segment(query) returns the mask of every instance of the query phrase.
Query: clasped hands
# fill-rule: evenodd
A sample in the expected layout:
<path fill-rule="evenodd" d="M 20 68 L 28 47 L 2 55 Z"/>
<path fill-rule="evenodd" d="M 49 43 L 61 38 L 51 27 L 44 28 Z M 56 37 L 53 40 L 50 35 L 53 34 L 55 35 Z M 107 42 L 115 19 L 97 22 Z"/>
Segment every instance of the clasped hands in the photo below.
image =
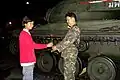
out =
<path fill-rule="evenodd" d="M 52 51 L 50 52 L 53 52 L 57 50 L 56 46 L 53 46 L 53 43 L 51 42 L 47 44 L 47 47 L 52 47 Z"/>

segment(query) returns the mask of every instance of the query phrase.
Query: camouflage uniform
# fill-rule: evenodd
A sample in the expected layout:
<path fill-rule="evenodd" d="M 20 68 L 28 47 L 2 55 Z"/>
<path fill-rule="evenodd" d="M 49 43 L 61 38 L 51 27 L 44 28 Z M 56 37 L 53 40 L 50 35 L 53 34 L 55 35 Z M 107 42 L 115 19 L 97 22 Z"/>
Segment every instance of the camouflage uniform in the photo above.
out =
<path fill-rule="evenodd" d="M 64 58 L 64 79 L 67 80 L 75 80 L 75 74 L 74 76 L 76 69 L 75 64 L 77 59 L 78 51 L 77 47 L 75 46 L 78 45 L 79 45 L 80 39 L 80 30 L 77 26 L 73 26 L 67 33 L 65 37 L 61 42 L 56 45 L 57 50 L 62 53 L 61 56 L 62 57 Z"/>

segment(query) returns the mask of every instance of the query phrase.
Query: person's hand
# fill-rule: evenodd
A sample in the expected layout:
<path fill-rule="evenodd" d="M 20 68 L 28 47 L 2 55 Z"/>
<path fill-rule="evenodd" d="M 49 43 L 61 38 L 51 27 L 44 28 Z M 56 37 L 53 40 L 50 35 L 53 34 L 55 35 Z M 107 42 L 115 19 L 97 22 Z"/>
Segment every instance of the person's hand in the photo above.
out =
<path fill-rule="evenodd" d="M 57 50 L 56 46 L 52 46 L 52 48 L 51 52 L 53 52 Z"/>
<path fill-rule="evenodd" d="M 52 46 L 52 50 L 54 51 L 57 50 L 56 46 Z"/>
<path fill-rule="evenodd" d="M 51 42 L 47 44 L 47 47 L 52 47 L 53 45 L 53 43 Z"/>
<path fill-rule="evenodd" d="M 57 54 L 59 54 L 60 53 L 58 49 L 57 50 L 56 46 L 53 46 L 51 52 L 53 52 Z M 56 51 L 57 51 L 57 52 L 56 53 Z"/>

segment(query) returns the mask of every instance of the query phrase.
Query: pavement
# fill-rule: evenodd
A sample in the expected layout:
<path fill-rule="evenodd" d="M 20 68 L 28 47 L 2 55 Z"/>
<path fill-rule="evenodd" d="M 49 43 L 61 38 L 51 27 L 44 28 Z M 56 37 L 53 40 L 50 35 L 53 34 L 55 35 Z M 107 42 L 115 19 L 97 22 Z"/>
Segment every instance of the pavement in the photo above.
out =
<path fill-rule="evenodd" d="M 22 80 L 22 76 L 21 71 L 19 68 L 15 68 L 13 69 L 12 69 L 9 76 L 4 79 L 6 80 Z"/>
<path fill-rule="evenodd" d="M 17 68 L 13 68 L 15 69 L 12 69 L 9 75 L 10 76 L 8 76 L 3 80 L 22 80 L 22 76 L 21 69 Z M 64 80 L 60 77 L 62 76 L 57 76 L 53 75 L 55 76 L 50 76 L 42 75 L 35 73 L 34 77 L 35 75 L 34 80 Z M 86 72 L 86 68 L 84 69 L 83 70 L 81 75 L 85 73 Z M 89 80 L 87 79 L 81 78 L 83 79 L 76 79 L 79 80 Z M 1 79 L 0 78 L 0 80 L 1 80 Z"/>

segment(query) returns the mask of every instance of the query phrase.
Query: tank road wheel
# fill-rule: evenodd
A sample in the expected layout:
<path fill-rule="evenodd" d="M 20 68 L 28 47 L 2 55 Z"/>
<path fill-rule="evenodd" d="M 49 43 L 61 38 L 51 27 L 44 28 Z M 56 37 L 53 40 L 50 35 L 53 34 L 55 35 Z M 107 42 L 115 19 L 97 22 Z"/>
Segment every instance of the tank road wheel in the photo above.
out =
<path fill-rule="evenodd" d="M 88 50 L 89 46 L 89 43 L 86 41 L 80 41 L 79 47 L 78 51 L 79 49 L 79 52 L 86 52 L 84 51 Z"/>
<path fill-rule="evenodd" d="M 80 72 L 81 74 L 82 68 L 82 62 L 78 56 L 76 64 L 76 70 L 75 75 L 78 76 L 79 74 Z M 64 61 L 62 57 L 61 57 L 58 63 L 58 67 L 60 71 L 60 72 L 62 75 L 64 71 L 63 67 L 63 63 Z"/>
<path fill-rule="evenodd" d="M 41 54 L 37 59 L 37 68 L 41 71 L 46 73 L 50 72 L 55 68 L 56 64 L 56 57 L 54 55 L 47 52 L 46 54 L 46 52 L 42 54 L 41 52 L 42 56 Z"/>
<path fill-rule="evenodd" d="M 105 56 L 98 56 L 92 59 L 88 62 L 87 73 L 88 71 L 88 76 L 89 76 L 91 80 L 115 80 L 116 74 L 116 67 L 113 61 L 109 58 Z"/>

